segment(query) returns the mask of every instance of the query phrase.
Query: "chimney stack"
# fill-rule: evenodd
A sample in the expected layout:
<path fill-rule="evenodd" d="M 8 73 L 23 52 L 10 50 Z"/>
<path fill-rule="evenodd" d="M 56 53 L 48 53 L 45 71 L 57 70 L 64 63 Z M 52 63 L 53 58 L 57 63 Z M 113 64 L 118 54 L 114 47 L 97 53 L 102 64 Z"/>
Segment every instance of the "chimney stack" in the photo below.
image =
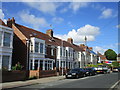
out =
<path fill-rule="evenodd" d="M 46 31 L 46 34 L 50 36 L 51 37 L 53 37 L 53 31 L 54 30 L 50 29 Z"/>
<path fill-rule="evenodd" d="M 12 24 L 15 24 L 15 20 L 13 16 L 12 19 L 8 18 L 7 22 L 7 26 L 11 28 L 12 28 Z"/>
<path fill-rule="evenodd" d="M 81 47 L 85 47 L 85 45 L 84 44 L 80 44 Z"/>
<path fill-rule="evenodd" d="M 68 38 L 67 41 L 72 44 L 73 44 L 73 39 L 72 38 Z"/>
<path fill-rule="evenodd" d="M 90 48 L 88 49 L 92 51 L 94 49 L 92 47 L 88 47 Z"/>

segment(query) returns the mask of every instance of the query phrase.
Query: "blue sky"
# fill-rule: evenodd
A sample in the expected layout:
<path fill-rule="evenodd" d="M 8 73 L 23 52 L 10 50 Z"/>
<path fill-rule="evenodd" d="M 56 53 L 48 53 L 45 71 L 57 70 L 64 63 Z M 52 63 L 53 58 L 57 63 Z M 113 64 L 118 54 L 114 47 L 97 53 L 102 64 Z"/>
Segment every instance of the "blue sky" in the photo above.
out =
<path fill-rule="evenodd" d="M 54 32 L 54 36 L 61 38 L 65 40 L 69 37 L 72 37 L 75 43 L 79 45 L 79 44 L 84 43 L 84 37 L 87 36 L 87 45 L 94 48 L 94 51 L 98 51 L 102 53 L 103 55 L 103 52 L 110 48 L 116 51 L 117 54 L 118 50 L 118 29 L 120 26 L 118 26 L 118 3 L 116 2 L 76 2 L 48 2 L 40 3 L 42 2 L 37 3 L 25 2 L 4 2 L 2 3 L 2 7 L 0 10 L 0 16 L 2 19 L 2 20 L 6 22 L 7 19 L 10 18 L 14 17 L 17 23 L 31 28 L 35 29 L 44 33 L 45 33 L 47 29 L 53 28 Z M 52 25 L 52 27 L 49 26 Z"/>

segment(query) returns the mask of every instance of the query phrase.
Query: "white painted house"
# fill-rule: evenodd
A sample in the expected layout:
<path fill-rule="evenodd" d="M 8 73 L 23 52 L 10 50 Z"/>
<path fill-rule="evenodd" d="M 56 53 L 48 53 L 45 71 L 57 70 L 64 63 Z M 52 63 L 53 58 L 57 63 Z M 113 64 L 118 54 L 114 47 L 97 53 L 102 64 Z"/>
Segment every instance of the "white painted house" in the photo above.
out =
<path fill-rule="evenodd" d="M 11 70 L 12 56 L 13 42 L 13 29 L 9 28 L 0 18 L 0 69 L 5 68 L 3 69 Z"/>

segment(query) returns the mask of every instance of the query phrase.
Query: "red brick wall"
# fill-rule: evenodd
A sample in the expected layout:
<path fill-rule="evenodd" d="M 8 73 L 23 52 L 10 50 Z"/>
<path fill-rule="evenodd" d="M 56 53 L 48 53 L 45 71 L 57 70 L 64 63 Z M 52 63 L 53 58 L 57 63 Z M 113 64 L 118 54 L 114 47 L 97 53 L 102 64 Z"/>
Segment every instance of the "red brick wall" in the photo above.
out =
<path fill-rule="evenodd" d="M 30 70 L 29 75 L 29 77 L 34 77 L 34 76 L 38 78 L 48 77 L 53 76 L 57 76 L 57 74 L 56 70 Z"/>
<path fill-rule="evenodd" d="M 12 66 L 15 66 L 16 63 L 19 62 L 23 65 L 21 66 L 25 66 L 23 68 L 25 71 L 26 67 L 27 53 L 27 48 L 25 44 L 20 40 L 18 36 L 14 35 L 13 44 L 13 52 L 12 56 L 13 54 L 12 59 Z"/>
<path fill-rule="evenodd" d="M 30 70 L 29 73 L 29 77 L 34 77 L 34 76 L 38 78 L 39 78 L 39 70 Z"/>
<path fill-rule="evenodd" d="M 40 78 L 44 77 L 57 76 L 57 74 L 56 70 L 40 70 L 39 76 Z"/>
<path fill-rule="evenodd" d="M 26 75 L 27 71 L 21 71 L 18 70 L 14 71 L 2 71 L 2 82 L 16 81 L 22 80 L 26 80 L 27 79 Z"/>

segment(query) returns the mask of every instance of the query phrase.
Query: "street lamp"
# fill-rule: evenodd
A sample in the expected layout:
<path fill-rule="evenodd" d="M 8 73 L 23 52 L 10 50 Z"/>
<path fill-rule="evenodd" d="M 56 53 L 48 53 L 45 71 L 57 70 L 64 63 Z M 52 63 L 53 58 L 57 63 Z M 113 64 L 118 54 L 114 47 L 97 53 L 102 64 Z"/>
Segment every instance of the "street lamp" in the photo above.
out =
<path fill-rule="evenodd" d="M 86 65 L 86 63 L 87 59 L 86 61 L 87 57 L 87 37 L 85 35 L 85 59 L 84 68 Z"/>
<path fill-rule="evenodd" d="M 61 53 L 62 57 L 62 61 L 61 59 L 62 63 L 62 77 L 63 75 L 63 40 L 61 38 L 61 41 L 62 45 L 61 43 L 62 51 L 62 55 Z"/>

